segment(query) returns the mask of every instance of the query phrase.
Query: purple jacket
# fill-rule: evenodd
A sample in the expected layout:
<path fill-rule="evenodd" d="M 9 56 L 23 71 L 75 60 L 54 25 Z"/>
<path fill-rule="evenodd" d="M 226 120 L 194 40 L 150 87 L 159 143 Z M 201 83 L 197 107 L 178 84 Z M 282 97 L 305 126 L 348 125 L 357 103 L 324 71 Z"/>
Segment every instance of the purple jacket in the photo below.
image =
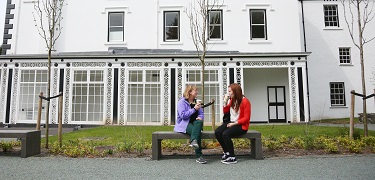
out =
<path fill-rule="evenodd" d="M 190 116 L 194 114 L 197 111 L 193 108 L 191 108 L 189 102 L 183 97 L 178 101 L 177 108 L 177 120 L 174 129 L 175 132 L 179 132 L 186 133 L 186 129 L 190 120 Z M 201 107 L 198 111 L 198 117 L 200 117 L 203 121 L 204 119 L 204 113 L 202 108 Z"/>

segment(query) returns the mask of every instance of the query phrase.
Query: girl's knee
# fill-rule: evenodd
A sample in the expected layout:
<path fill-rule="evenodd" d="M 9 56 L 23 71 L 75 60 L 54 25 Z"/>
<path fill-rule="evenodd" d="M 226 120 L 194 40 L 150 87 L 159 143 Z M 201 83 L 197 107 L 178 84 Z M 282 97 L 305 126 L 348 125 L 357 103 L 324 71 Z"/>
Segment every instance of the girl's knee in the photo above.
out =
<path fill-rule="evenodd" d="M 194 121 L 194 125 L 203 125 L 203 121 L 199 120 L 195 120 L 197 121 Z"/>

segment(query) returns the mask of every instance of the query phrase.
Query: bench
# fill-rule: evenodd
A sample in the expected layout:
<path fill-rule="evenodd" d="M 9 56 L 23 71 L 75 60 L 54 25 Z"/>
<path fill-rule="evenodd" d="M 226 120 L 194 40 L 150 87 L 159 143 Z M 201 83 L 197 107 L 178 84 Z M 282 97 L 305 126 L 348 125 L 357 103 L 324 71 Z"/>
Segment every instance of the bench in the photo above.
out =
<path fill-rule="evenodd" d="M 164 139 L 190 139 L 190 135 L 182 133 L 179 133 L 167 131 L 161 131 L 157 132 L 153 132 L 152 137 L 152 159 L 154 160 L 158 160 L 160 159 L 162 155 L 161 146 L 161 141 Z M 261 137 L 261 133 L 257 131 L 253 130 L 250 130 L 245 134 L 234 138 L 245 138 L 250 139 L 251 143 L 250 144 L 251 155 L 254 159 L 259 160 L 263 159 L 263 155 Z M 216 137 L 214 133 L 214 131 L 202 131 L 201 138 L 204 139 L 216 139 Z"/>
<path fill-rule="evenodd" d="M 21 156 L 22 158 L 26 158 L 26 157 L 40 154 L 41 148 L 41 131 L 35 130 L 0 130 L 0 138 L 20 138 L 21 140 Z"/>

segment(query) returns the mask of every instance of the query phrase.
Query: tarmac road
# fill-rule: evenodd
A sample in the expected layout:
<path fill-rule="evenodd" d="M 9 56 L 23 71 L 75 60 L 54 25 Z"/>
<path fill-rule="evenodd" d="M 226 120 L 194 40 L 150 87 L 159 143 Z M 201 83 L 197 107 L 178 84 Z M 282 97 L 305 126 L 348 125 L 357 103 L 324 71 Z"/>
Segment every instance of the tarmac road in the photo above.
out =
<path fill-rule="evenodd" d="M 0 180 L 15 180 L 19 179 L 24 180 L 38 179 L 42 180 L 61 179 L 88 179 L 92 180 L 115 179 L 218 179 L 264 179 L 268 180 L 279 179 L 301 179 L 305 180 L 314 179 L 337 179 L 344 180 L 346 179 L 375 180 L 375 155 L 351 155 L 349 156 L 337 156 L 289 158 L 273 158 L 261 160 L 256 160 L 243 156 L 238 156 L 238 164 L 226 165 L 221 163 L 218 156 L 207 156 L 208 164 L 198 164 L 192 156 L 170 156 L 158 161 L 154 161 L 147 158 L 80 158 L 48 157 L 31 157 L 25 158 L 4 156 L 0 156 L 0 166 L 1 170 L 0 175 Z"/>

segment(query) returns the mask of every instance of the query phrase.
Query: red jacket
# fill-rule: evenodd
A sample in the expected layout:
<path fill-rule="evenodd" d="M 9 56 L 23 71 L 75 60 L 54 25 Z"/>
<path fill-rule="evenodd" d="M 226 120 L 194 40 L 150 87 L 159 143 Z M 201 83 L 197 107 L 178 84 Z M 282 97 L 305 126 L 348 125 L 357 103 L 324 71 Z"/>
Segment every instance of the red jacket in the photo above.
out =
<path fill-rule="evenodd" d="M 250 122 L 251 112 L 251 105 L 249 100 L 245 97 L 244 97 L 240 105 L 240 112 L 238 122 L 239 125 L 241 125 L 243 130 L 248 130 Z M 223 113 L 227 113 L 230 112 L 230 108 L 232 101 L 231 99 L 230 102 L 227 104 L 228 105 L 223 107 Z"/>

